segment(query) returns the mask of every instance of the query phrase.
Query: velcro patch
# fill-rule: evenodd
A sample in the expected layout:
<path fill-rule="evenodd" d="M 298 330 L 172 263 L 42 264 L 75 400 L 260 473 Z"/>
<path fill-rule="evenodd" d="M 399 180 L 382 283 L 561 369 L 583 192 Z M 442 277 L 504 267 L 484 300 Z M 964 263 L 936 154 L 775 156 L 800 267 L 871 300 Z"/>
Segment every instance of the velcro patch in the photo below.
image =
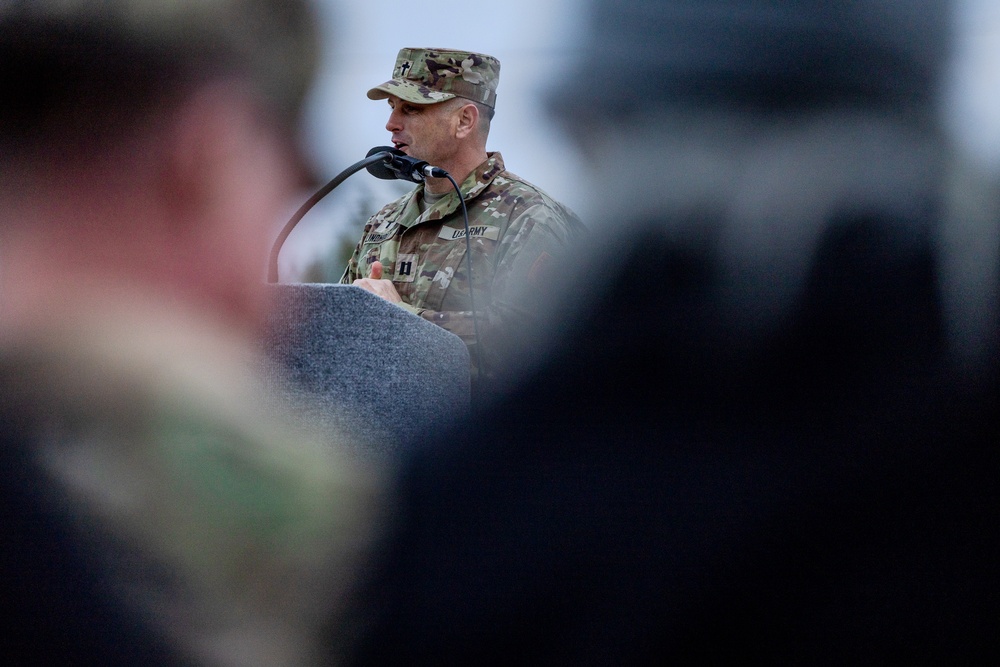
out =
<path fill-rule="evenodd" d="M 529 283 L 538 284 L 548 281 L 550 276 L 553 257 L 546 252 L 542 253 L 531 266 L 528 272 L 527 278 Z"/>
<path fill-rule="evenodd" d="M 365 244 L 378 244 L 383 243 L 394 236 L 398 223 L 394 222 L 389 222 L 383 221 L 378 227 L 367 235 L 362 242 Z"/>
<path fill-rule="evenodd" d="M 394 282 L 404 282 L 409 283 L 414 281 L 416 277 L 416 273 L 418 254 L 399 254 L 395 266 L 395 273 Z"/>
<path fill-rule="evenodd" d="M 477 225 L 469 228 L 469 233 L 472 239 L 483 238 L 496 241 L 499 237 L 500 229 L 498 226 L 488 225 Z M 465 229 L 456 229 L 448 227 L 443 227 L 437 237 L 446 240 L 463 240 L 467 237 Z"/>

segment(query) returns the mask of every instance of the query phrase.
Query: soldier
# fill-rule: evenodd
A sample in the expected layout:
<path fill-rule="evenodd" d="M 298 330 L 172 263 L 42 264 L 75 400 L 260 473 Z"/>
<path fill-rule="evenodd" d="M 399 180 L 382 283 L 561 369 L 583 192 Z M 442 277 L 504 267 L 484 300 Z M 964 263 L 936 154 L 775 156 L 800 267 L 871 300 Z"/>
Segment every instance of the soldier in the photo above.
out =
<path fill-rule="evenodd" d="M 301 169 L 293 138 L 298 111 L 311 77 L 316 49 L 315 17 L 305 0 L 110 0 L 34 0 L 0 3 L 0 270 L 0 457 L 3 536 L 0 551 L 6 663 L 95 664 L 299 665 L 319 662 L 319 628 L 335 608 L 355 557 L 366 541 L 370 512 L 379 505 L 375 477 L 339 453 L 325 435 L 287 426 L 262 392 L 257 334 L 267 306 L 262 274 L 270 229 L 295 190 Z"/>
<path fill-rule="evenodd" d="M 430 178 L 403 197 L 383 207 L 370 220 L 341 280 L 364 288 L 460 336 L 471 349 L 474 387 L 504 374 L 503 359 L 515 342 L 524 337 L 538 307 L 537 293 L 549 284 L 551 265 L 584 230 L 576 215 L 537 187 L 508 171 L 499 152 L 487 152 L 486 143 L 495 108 L 500 62 L 490 55 L 443 49 L 404 48 L 399 51 L 391 79 L 367 91 L 370 100 L 387 99 L 391 112 L 386 126 L 396 149 L 447 171 L 459 186 L 468 212 L 468 233 L 465 227 L 461 202 L 447 178 Z"/>

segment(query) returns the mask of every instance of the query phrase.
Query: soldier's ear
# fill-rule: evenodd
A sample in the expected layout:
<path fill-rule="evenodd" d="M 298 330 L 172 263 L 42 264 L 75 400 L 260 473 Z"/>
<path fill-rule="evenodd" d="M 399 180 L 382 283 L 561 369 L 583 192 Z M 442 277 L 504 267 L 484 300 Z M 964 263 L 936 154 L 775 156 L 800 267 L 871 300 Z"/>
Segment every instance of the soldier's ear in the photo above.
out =
<path fill-rule="evenodd" d="M 459 110 L 458 115 L 458 124 L 456 130 L 456 136 L 462 140 L 477 130 L 479 122 L 479 110 L 474 103 L 464 104 Z"/>

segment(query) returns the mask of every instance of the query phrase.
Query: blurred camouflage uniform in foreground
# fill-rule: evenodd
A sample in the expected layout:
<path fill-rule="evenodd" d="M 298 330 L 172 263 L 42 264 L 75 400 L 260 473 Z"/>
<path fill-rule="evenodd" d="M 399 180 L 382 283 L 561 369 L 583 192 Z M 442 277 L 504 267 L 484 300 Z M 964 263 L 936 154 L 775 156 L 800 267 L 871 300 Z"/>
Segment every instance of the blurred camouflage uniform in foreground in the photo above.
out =
<path fill-rule="evenodd" d="M 350 567 L 364 546 L 375 498 L 375 479 L 335 453 L 320 435 L 284 422 L 262 394 L 255 374 L 256 351 L 237 338 L 204 326 L 181 310 L 107 309 L 94 302 L 78 313 L 59 315 L 65 326 L 33 331 L 29 340 L 7 339 L 0 349 L 0 417 L 5 432 L 29 444 L 27 449 L 12 457 L 17 476 L 29 476 L 48 508 L 6 518 L 5 527 L 52 521 L 52 512 L 71 515 L 70 536 L 98 574 L 101 594 L 152 626 L 181 657 L 202 664 L 239 665 L 313 664 L 318 661 L 316 635 L 350 577 Z M 21 627 L 17 631 L 30 639 L 40 629 Z M 46 595 L 45 587 L 30 579 L 35 595 Z M 38 619 L 41 627 L 67 618 Z"/>

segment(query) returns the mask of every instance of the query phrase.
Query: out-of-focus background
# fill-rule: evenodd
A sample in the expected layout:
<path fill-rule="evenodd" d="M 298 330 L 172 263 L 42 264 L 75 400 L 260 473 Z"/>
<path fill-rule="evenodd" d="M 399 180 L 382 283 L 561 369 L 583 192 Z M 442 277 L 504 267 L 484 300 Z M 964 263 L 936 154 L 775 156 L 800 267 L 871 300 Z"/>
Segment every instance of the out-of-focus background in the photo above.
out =
<path fill-rule="evenodd" d="M 581 156 L 565 136 L 545 102 L 545 92 L 570 72 L 574 61 L 582 55 L 582 37 L 587 29 L 588 0 L 511 0 L 499 5 L 448 8 L 398 0 L 355 2 L 348 0 L 317 0 L 326 36 L 322 67 L 307 109 L 304 143 L 318 179 L 325 182 L 365 156 L 369 148 L 390 143 L 384 127 L 388 114 L 385 102 L 368 100 L 365 91 L 389 78 L 398 50 L 403 47 L 461 48 L 495 55 L 502 64 L 497 106 L 488 149 L 501 151 L 509 169 L 535 183 L 587 219 L 588 199 L 610 194 L 584 191 L 579 182 Z M 957 0 L 955 26 L 958 40 L 942 108 L 947 126 L 967 160 L 994 173 L 1000 173 L 1000 4 L 993 0 Z M 382 205 L 409 189 L 413 184 L 377 180 L 363 172 L 352 176 L 308 213 L 283 245 L 279 264 L 282 282 L 336 281 L 366 219 Z M 301 200 L 289 203 L 289 216 L 313 193 L 303 191 Z"/>

